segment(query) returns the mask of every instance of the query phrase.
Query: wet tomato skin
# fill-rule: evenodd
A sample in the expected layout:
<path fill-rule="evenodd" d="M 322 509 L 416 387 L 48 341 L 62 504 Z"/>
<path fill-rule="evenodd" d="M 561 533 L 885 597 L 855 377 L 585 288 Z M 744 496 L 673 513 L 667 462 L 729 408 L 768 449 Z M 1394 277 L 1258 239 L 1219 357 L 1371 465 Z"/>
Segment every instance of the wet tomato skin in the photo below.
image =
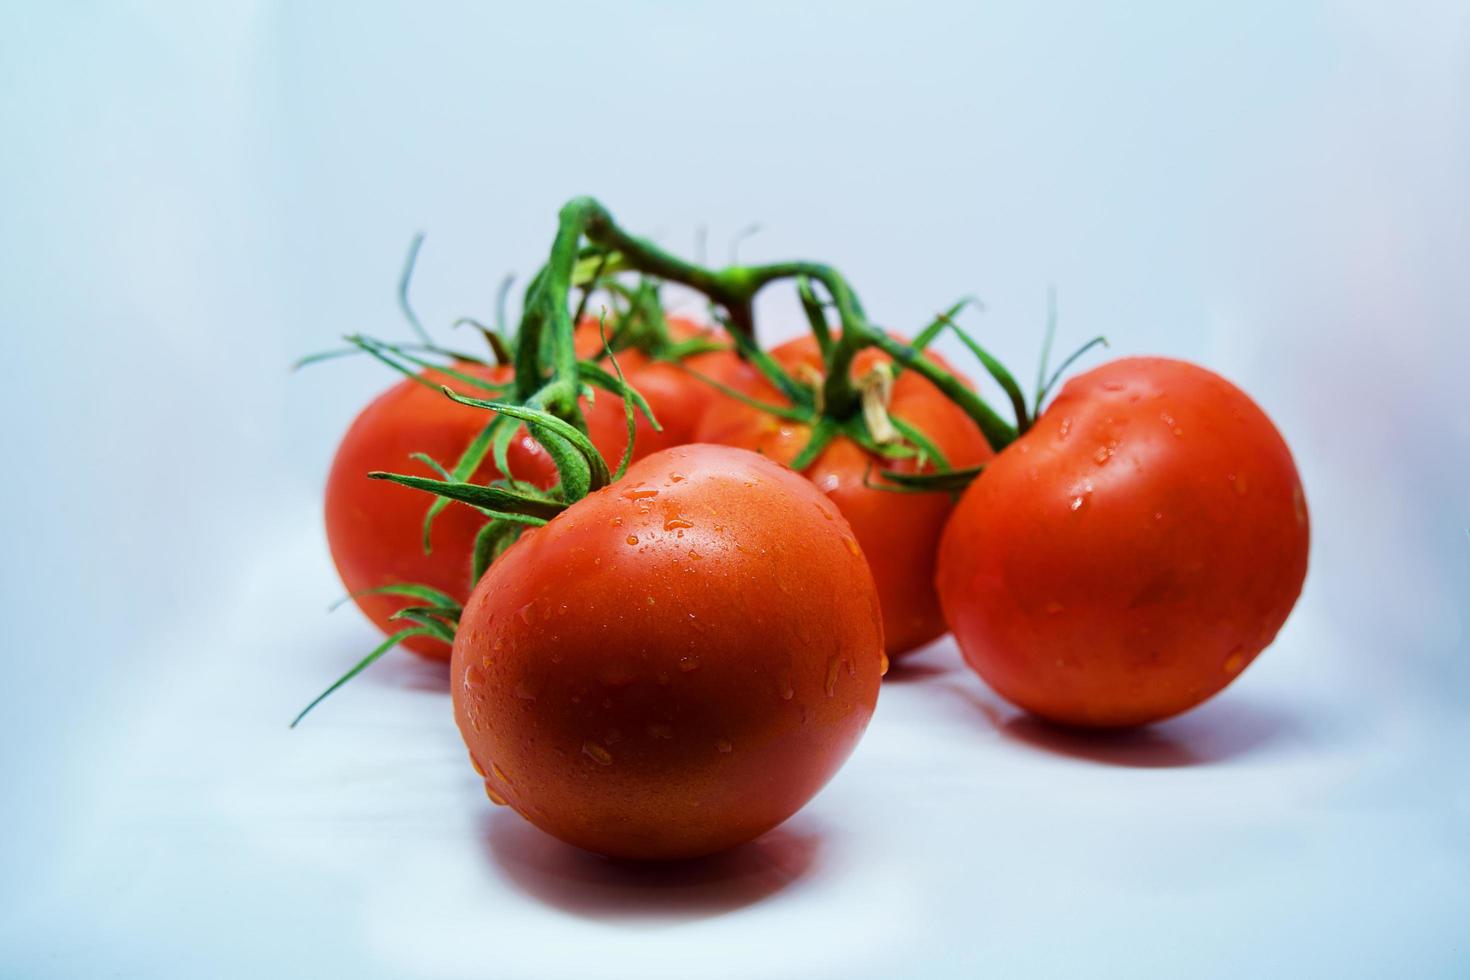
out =
<path fill-rule="evenodd" d="M 901 494 L 865 485 L 880 480 L 872 470 L 918 471 L 913 461 L 879 460 L 848 438 L 836 438 L 803 473 L 835 502 L 851 525 L 871 565 L 883 609 L 887 654 L 896 658 L 938 638 L 947 630 L 932 581 L 940 536 L 954 504 L 949 494 Z M 897 377 L 889 407 L 891 414 L 911 423 L 933 440 L 954 468 L 981 464 L 994 453 L 972 420 L 928 381 L 908 370 Z M 783 420 L 728 398 L 710 409 L 696 433 L 698 439 L 748 448 L 789 464 L 807 444 L 811 431 L 808 425 Z M 814 338 L 807 334 L 774 349 L 771 355 L 789 369 L 821 370 L 822 358 Z M 888 356 L 871 348 L 860 352 L 853 365 L 852 376 L 861 377 L 879 363 L 890 363 Z M 785 399 L 763 379 L 750 393 L 763 401 L 785 405 Z M 947 370 L 952 370 L 939 354 L 926 355 Z"/>
<path fill-rule="evenodd" d="M 883 665 L 881 620 L 871 576 L 845 521 L 832 503 L 794 473 L 746 451 L 688 444 L 634 463 L 624 479 L 578 502 L 546 526 L 527 533 L 493 564 L 467 603 L 454 649 L 450 678 L 457 722 L 488 793 L 554 836 L 590 851 L 621 858 L 664 859 L 710 854 L 754 838 L 792 815 L 825 783 L 851 751 L 873 712 Z"/>
<path fill-rule="evenodd" d="M 1300 594 L 1308 564 L 1309 524 L 1302 488 L 1290 451 L 1270 420 L 1250 398 L 1221 377 L 1190 363 L 1162 358 L 1128 358 L 1106 364 L 1069 381 L 1033 428 L 991 462 L 958 505 L 942 540 L 936 581 L 945 613 L 966 660 L 994 690 L 1022 708 L 1058 723 L 1118 728 L 1160 720 L 1193 707 L 1223 689 L 1273 640 Z"/>
<path fill-rule="evenodd" d="M 462 600 L 469 593 L 474 539 L 485 519 L 471 508 L 452 504 L 438 516 L 431 532 L 432 553 L 423 552 L 421 527 L 431 499 L 419 491 L 366 477 L 369 471 L 380 470 L 437 478 L 437 472 L 409 455 L 421 451 L 450 467 L 491 418 L 487 411 L 454 403 L 439 391 L 406 378 L 377 397 L 358 415 L 340 443 L 329 472 L 325 493 L 325 525 L 330 551 L 346 591 L 354 593 L 391 584 L 414 583 L 429 585 Z M 548 487 L 556 478 L 555 469 L 541 447 L 522 432 L 510 447 L 509 464 L 517 477 Z M 409 624 L 388 617 L 413 601 L 390 595 L 358 596 L 355 603 L 380 630 L 390 634 Z M 429 637 L 414 637 L 404 644 L 415 652 L 433 659 L 449 659 L 449 645 Z M 508 370 L 467 364 L 456 369 L 490 380 L 505 381 Z M 485 394 L 449 376 L 429 370 L 424 378 L 477 396 Z M 489 459 L 474 475 L 482 483 L 499 476 Z"/>

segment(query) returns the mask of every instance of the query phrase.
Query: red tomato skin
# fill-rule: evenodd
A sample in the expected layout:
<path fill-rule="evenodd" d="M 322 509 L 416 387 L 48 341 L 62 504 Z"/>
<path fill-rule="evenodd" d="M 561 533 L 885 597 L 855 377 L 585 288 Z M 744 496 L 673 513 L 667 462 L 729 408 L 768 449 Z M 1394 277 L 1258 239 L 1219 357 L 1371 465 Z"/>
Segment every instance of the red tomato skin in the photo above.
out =
<path fill-rule="evenodd" d="M 449 468 L 492 417 L 487 411 L 454 403 L 439 391 L 406 378 L 377 397 L 359 414 L 340 443 L 329 472 L 325 493 L 325 524 L 329 548 L 343 584 L 350 594 L 390 584 L 414 583 L 428 585 L 463 600 L 470 592 L 473 542 L 485 519 L 471 508 L 453 503 L 437 517 L 431 533 L 432 553 L 425 554 L 421 543 L 423 519 L 433 500 L 423 492 L 366 477 L 369 471 L 380 470 L 437 478 L 439 474 L 409 455 L 423 451 Z M 545 452 L 523 432 L 510 446 L 509 461 L 516 476 L 546 487 L 556 480 L 555 470 Z M 416 601 L 393 595 L 358 596 L 356 605 L 382 631 L 389 634 L 412 624 L 388 619 L 395 611 Z M 450 645 L 428 637 L 414 637 L 404 645 L 429 659 L 448 660 Z M 507 380 L 509 370 L 459 364 L 456 369 L 495 381 Z M 477 395 L 463 382 L 430 370 L 423 377 Z M 500 475 L 488 459 L 474 475 L 482 483 Z"/>
<path fill-rule="evenodd" d="M 914 463 L 878 460 L 847 438 L 837 438 L 803 473 L 835 502 L 850 523 L 873 572 L 883 612 L 887 655 L 896 658 L 939 638 L 947 629 L 932 580 L 940 537 L 954 504 L 949 494 L 902 494 L 868 487 L 870 470 L 916 471 Z M 923 377 L 906 370 L 896 379 L 889 412 L 915 425 L 933 440 L 953 467 L 974 466 L 991 458 L 993 451 L 971 419 Z M 748 448 L 789 465 L 810 439 L 810 426 L 782 420 L 729 398 L 710 409 L 696 432 L 696 439 Z M 819 371 L 823 362 L 814 338 L 807 334 L 774 349 L 771 355 L 789 369 L 803 364 Z M 853 366 L 853 377 L 863 377 L 876 363 L 889 363 L 889 357 L 871 348 L 860 353 Z M 762 380 L 752 393 L 763 401 L 785 405 L 787 400 Z M 930 359 L 952 371 L 939 355 L 929 352 Z"/>
<path fill-rule="evenodd" d="M 941 543 L 937 583 L 944 611 L 966 660 L 997 693 L 1034 714 L 1065 725 L 1124 728 L 1156 721 L 1192 708 L 1223 689 L 1273 640 L 1300 594 L 1308 563 L 1309 523 L 1303 491 L 1291 454 L 1270 420 L 1249 397 L 1221 377 L 1191 363 L 1161 358 L 1125 358 L 1070 380 L 1033 428 L 991 462 L 957 507 Z"/>
<path fill-rule="evenodd" d="M 846 523 L 833 505 L 798 475 L 753 454 L 725 447 L 689 445 L 658 453 L 633 465 L 624 479 L 578 502 L 546 526 L 528 532 L 493 564 L 468 601 L 454 647 L 450 678 L 455 715 L 473 762 L 493 801 L 504 801 L 542 830 L 586 850 L 624 859 L 674 859 L 713 853 L 752 839 L 786 819 L 820 789 L 850 753 L 873 712 L 883 666 L 881 618 L 870 574 Z"/>

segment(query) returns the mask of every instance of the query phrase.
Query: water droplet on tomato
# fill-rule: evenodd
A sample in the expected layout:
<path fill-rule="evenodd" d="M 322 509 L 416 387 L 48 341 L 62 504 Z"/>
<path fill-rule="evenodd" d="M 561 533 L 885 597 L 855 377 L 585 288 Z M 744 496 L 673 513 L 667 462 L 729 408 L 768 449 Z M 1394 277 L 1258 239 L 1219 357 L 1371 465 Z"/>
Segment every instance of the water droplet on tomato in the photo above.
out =
<path fill-rule="evenodd" d="M 610 766 L 613 762 L 613 756 L 606 748 L 594 742 L 588 741 L 582 745 L 582 750 L 585 755 L 599 765 L 604 766 Z"/>
<path fill-rule="evenodd" d="M 1243 647 L 1239 645 L 1232 649 L 1223 664 L 1223 669 L 1225 673 L 1232 676 L 1240 672 L 1245 665 L 1245 657 Z"/>

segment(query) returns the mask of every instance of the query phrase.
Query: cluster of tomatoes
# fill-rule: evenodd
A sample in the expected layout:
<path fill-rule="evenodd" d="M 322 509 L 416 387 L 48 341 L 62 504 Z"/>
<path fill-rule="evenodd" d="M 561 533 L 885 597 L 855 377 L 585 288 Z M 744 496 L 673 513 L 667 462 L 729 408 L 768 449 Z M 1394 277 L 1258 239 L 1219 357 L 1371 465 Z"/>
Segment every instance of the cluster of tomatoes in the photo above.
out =
<path fill-rule="evenodd" d="M 455 717 L 488 795 L 557 837 L 602 855 L 666 859 L 711 853 L 756 837 L 796 812 L 838 769 L 868 725 L 888 663 L 952 631 L 966 660 L 997 693 L 1045 720 L 1096 729 L 1149 723 L 1191 708 L 1223 689 L 1274 639 L 1299 594 L 1306 571 L 1309 519 L 1288 447 L 1264 413 L 1241 391 L 1201 366 L 1160 358 L 1121 358 L 1069 380 L 1049 403 L 1042 388 L 1029 408 L 1009 374 L 976 347 L 986 370 L 1011 397 L 1016 422 L 1004 424 L 952 366 L 924 348 L 953 321 L 946 315 L 912 339 L 870 329 L 847 285 L 828 267 L 804 263 L 710 271 L 676 260 L 619 230 L 594 201 L 569 204 L 552 258 L 533 282 L 518 335 L 490 337 L 499 362 L 356 339 L 357 346 L 409 375 L 361 412 L 341 443 L 326 486 L 326 527 L 335 564 L 363 612 L 396 643 L 426 657 L 449 660 Z M 768 282 L 796 278 L 813 330 L 767 352 L 749 337 L 749 296 Z M 665 316 L 650 279 L 626 286 L 630 269 L 691 286 L 709 295 L 720 326 Z M 569 295 L 575 284 L 610 310 L 579 318 Z"/>

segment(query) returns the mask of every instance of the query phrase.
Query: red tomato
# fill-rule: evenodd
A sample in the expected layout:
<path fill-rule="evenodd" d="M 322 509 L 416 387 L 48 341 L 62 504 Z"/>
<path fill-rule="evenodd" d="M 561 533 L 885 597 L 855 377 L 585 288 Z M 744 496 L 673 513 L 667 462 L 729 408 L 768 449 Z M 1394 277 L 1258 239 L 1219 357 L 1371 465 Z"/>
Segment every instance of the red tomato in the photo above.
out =
<path fill-rule="evenodd" d="M 424 463 L 410 459 L 410 453 L 423 452 L 450 468 L 492 416 L 483 410 L 454 403 L 438 391 L 405 378 L 370 403 L 354 421 L 339 446 L 328 477 L 325 496 L 327 541 L 343 584 L 352 593 L 392 584 L 414 583 L 431 586 L 462 600 L 470 591 L 473 542 L 485 519 L 469 507 L 453 504 L 437 517 L 431 533 L 432 553 L 423 552 L 421 528 L 430 502 L 423 492 L 366 477 L 369 471 L 383 470 L 437 478 L 438 474 Z M 511 444 L 509 460 L 515 476 L 545 487 L 555 482 L 556 471 L 542 448 L 523 432 Z M 355 600 L 362 612 L 387 634 L 412 624 L 388 619 L 395 611 L 414 602 L 395 595 L 368 595 Z M 411 650 L 434 659 L 449 659 L 448 645 L 430 637 L 413 637 L 404 644 Z M 458 370 L 494 381 L 506 381 L 510 370 L 458 364 Z M 468 394 L 483 394 L 448 376 L 430 371 L 423 374 L 436 385 L 446 384 Z M 488 458 L 473 478 L 483 483 L 500 476 Z"/>
<path fill-rule="evenodd" d="M 466 604 L 454 648 L 451 685 L 457 723 L 492 801 L 509 805 L 543 830 L 580 847 L 614 857 L 662 859 L 705 855 L 752 839 L 789 817 L 817 792 L 850 753 L 874 710 L 883 663 L 881 619 L 870 573 L 841 513 L 805 480 L 766 459 L 727 447 L 689 445 L 656 454 L 633 465 L 623 479 L 574 504 L 544 527 L 530 530 L 492 565 Z"/>
<path fill-rule="evenodd" d="M 963 497 L 943 538 L 936 580 L 946 615 L 968 663 L 1002 696 L 1043 718 L 1082 726 L 1128 726 L 1162 719 L 1197 705 L 1229 684 L 1277 634 L 1300 593 L 1307 566 L 1309 526 L 1302 488 L 1289 449 L 1266 415 L 1240 390 L 1202 367 L 1163 358 L 1131 358 L 1112 362 L 1071 380 L 1031 430 L 997 457 Z"/>
<path fill-rule="evenodd" d="M 869 488 L 864 484 L 871 468 L 915 473 L 915 463 L 879 460 L 851 440 L 839 437 L 805 470 L 805 475 L 833 500 L 850 523 L 871 566 L 881 603 L 888 656 L 900 656 L 941 636 L 946 627 L 932 581 L 940 535 L 954 504 L 946 493 L 913 495 Z M 925 379 L 911 371 L 904 371 L 895 381 L 889 411 L 927 434 L 956 469 L 977 465 L 994 455 L 973 420 Z M 696 439 L 752 449 L 783 463 L 790 463 L 810 440 L 810 426 L 780 419 L 729 398 L 711 407 L 696 433 Z M 814 338 L 806 335 L 773 349 L 772 355 L 790 370 L 800 365 L 820 373 L 823 361 Z M 862 377 L 877 364 L 890 362 L 889 356 L 870 348 L 861 352 L 853 364 L 853 377 Z M 752 393 L 759 400 L 784 405 L 787 401 L 763 379 Z M 940 356 L 930 353 L 929 358 L 949 370 Z"/>

